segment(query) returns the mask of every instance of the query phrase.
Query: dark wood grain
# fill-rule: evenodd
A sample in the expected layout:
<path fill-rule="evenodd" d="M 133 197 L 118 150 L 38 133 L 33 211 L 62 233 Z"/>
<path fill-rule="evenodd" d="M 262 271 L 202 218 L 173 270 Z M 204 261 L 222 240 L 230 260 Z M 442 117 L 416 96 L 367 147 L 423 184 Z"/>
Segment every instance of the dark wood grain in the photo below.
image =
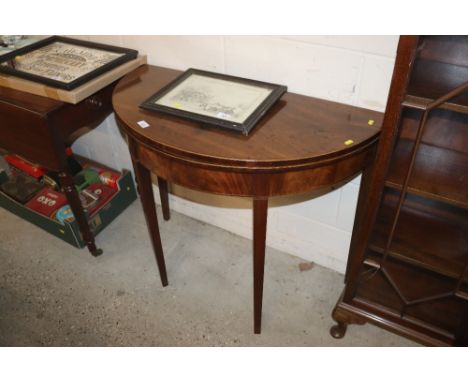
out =
<path fill-rule="evenodd" d="M 423 198 L 408 197 L 401 215 L 390 250 L 392 255 L 448 276 L 457 280 L 464 265 L 468 262 L 468 211 L 463 209 L 455 208 L 438 203 L 426 204 Z M 383 254 L 387 237 L 395 210 L 397 199 L 397 192 L 385 192 L 382 201 L 369 243 L 369 248 Z"/>
<path fill-rule="evenodd" d="M 419 47 L 419 58 L 424 59 L 429 61 L 445 63 L 458 66 L 468 66 L 468 47 L 464 41 L 458 36 L 453 36 L 448 35 L 444 36 L 424 36 L 424 40 Z"/>
<path fill-rule="evenodd" d="M 122 124 L 128 127 L 127 131 L 141 141 L 165 153 L 188 160 L 195 160 L 213 165 L 259 169 L 273 168 L 277 171 L 281 168 L 315 162 L 353 152 L 375 140 L 382 117 L 381 113 L 290 93 L 285 94 L 282 98 L 265 116 L 247 137 L 227 131 L 211 128 L 166 115 L 139 109 L 138 105 L 161 87 L 168 83 L 179 75 L 179 71 L 162 68 L 143 66 L 124 78 L 119 84 L 114 92 L 113 101 L 117 116 Z M 151 126 L 142 130 L 136 123 L 141 120 L 147 121 Z M 376 122 L 372 127 L 367 124 L 370 118 Z M 355 143 L 349 146 L 344 143 L 350 139 Z"/>
<path fill-rule="evenodd" d="M 341 185 L 372 164 L 382 116 L 376 112 L 290 93 L 285 94 L 260 121 L 249 135 L 245 136 L 162 114 L 143 110 L 138 107 L 142 102 L 178 76 L 180 72 L 160 67 L 144 66 L 123 78 L 115 88 L 113 102 L 117 122 L 131 142 L 131 153 L 135 168 L 140 172 L 140 178 L 149 170 L 162 179 L 196 190 L 219 194 L 253 197 L 254 203 L 253 251 L 254 259 L 254 332 L 260 334 L 268 199 L 273 196 L 308 192 L 315 189 Z M 148 190 L 142 200 L 147 221 L 152 235 L 157 228 L 156 211 L 149 201 L 152 197 Z M 136 123 L 143 120 L 150 125 L 144 130 Z M 160 250 L 158 246 L 155 251 L 158 258 Z"/>
<path fill-rule="evenodd" d="M 468 74 L 468 38 L 464 36 L 405 36 L 400 39 L 392 82 L 375 163 L 371 167 L 369 177 L 364 177 L 359 199 L 365 198 L 368 203 L 359 203 L 351 244 L 344 291 L 333 312 L 333 318 L 337 323 L 330 331 L 335 338 L 343 338 L 347 324 L 369 322 L 427 345 L 436 346 L 467 346 L 468 330 L 467 322 L 468 302 L 468 142 L 467 86 Z"/>
<path fill-rule="evenodd" d="M 419 150 L 419 154 L 416 159 L 414 172 L 409 184 L 410 192 L 416 194 L 437 200 L 443 201 L 468 209 L 468 154 L 457 151 L 422 144 Z M 410 152 L 413 142 L 402 139 L 401 138 L 395 148 L 394 157 L 385 184 L 390 187 L 400 190 L 403 183 L 403 177 L 408 166 Z"/>
<path fill-rule="evenodd" d="M 45 116 L 65 105 L 64 102 L 41 96 L 35 95 L 21 91 L 12 89 L 6 87 L 0 86 L 0 99 L 3 104 L 8 104 L 14 107 L 18 107 L 22 109 L 27 110 L 33 113 L 41 116 Z"/>
<path fill-rule="evenodd" d="M 161 204 L 162 209 L 163 213 L 163 217 L 166 221 L 170 219 L 169 197 L 168 194 L 168 185 L 166 180 L 160 177 L 157 178 L 159 188 Z"/>
<path fill-rule="evenodd" d="M 435 61 L 421 59 L 415 64 L 414 73 L 408 89 L 408 94 L 415 96 L 433 99 L 440 97 L 460 84 L 464 80 L 468 79 L 468 67 L 452 65 L 447 63 L 443 63 Z M 453 99 L 453 103 L 459 104 L 463 106 L 468 106 L 468 94 L 465 93 Z"/>
<path fill-rule="evenodd" d="M 372 159 L 374 142 L 351 155 L 337 159 L 313 163 L 308 166 L 284 169 L 280 172 L 267 172 L 263 169 L 257 173 L 256 169 L 212 165 L 205 162 L 189 161 L 158 151 L 149 148 L 145 145 L 141 145 L 137 148 L 139 161 L 153 172 L 168 181 L 196 190 L 226 195 L 241 196 L 274 196 L 308 192 L 309 190 L 325 188 L 331 185 L 340 185 L 360 172 Z M 268 174 L 266 180 L 269 187 L 262 189 L 255 186 L 255 175 Z M 275 167 L 268 170 L 275 171 Z"/>
<path fill-rule="evenodd" d="M 164 286 L 168 285 L 167 273 L 165 263 L 159 230 L 152 186 L 151 174 L 146 167 L 141 164 L 136 157 L 135 152 L 137 145 L 137 143 L 130 139 L 129 142 L 129 146 L 136 178 L 138 185 L 141 200 L 151 241 L 158 267 L 162 284 Z"/>
<path fill-rule="evenodd" d="M 60 183 L 61 184 L 66 197 L 73 212 L 73 214 L 79 226 L 80 231 L 83 237 L 83 240 L 88 248 L 92 255 L 97 256 L 102 254 L 102 250 L 97 248 L 95 242 L 94 236 L 90 229 L 87 218 L 84 211 L 77 191 L 71 175 L 67 171 L 63 171 L 59 173 Z"/>
<path fill-rule="evenodd" d="M 398 133 L 395 127 L 399 123 L 400 117 L 400 107 L 406 94 L 405 90 L 410 77 L 409 69 L 414 60 L 416 46 L 419 39 L 415 36 L 400 38 L 390 91 L 385 113 L 374 165 L 375 170 L 369 180 L 368 189 L 369 199 L 362 212 L 363 218 L 358 222 L 361 226 L 353 228 L 357 232 L 356 245 L 352 253 L 350 253 L 348 269 L 348 279 L 357 280 L 364 260 L 367 245 L 376 216 L 384 186 L 385 175 L 390 164 L 390 160 L 392 152 L 389 148 L 394 146 Z M 352 300 L 357 286 L 355 282 L 347 284 L 343 300 L 346 302 Z"/>
<path fill-rule="evenodd" d="M 115 82 L 79 103 L 74 105 L 3 87 L 0 87 L 0 147 L 23 157 L 30 161 L 41 165 L 48 169 L 59 173 L 69 202 L 89 251 L 96 256 L 101 254 L 102 250 L 96 248 L 95 241 L 77 194 L 74 188 L 65 150 L 69 146 L 78 138 L 95 127 L 105 119 L 112 111 L 111 95 L 115 85 Z"/>
<path fill-rule="evenodd" d="M 101 123 L 112 111 L 111 96 L 115 83 L 103 89 L 90 97 L 100 100 L 99 108 L 89 103 L 87 99 L 75 105 L 70 104 L 6 88 L 0 86 L 0 147 L 8 151 L 14 152 L 33 162 L 38 163 L 49 169 L 57 172 L 67 170 L 67 163 L 64 148 L 71 145 L 75 140 Z"/>
<path fill-rule="evenodd" d="M 264 274 L 265 252 L 266 231 L 267 221 L 268 199 L 259 199 L 255 198 L 253 201 L 253 224 L 254 228 L 253 247 L 254 291 L 254 333 L 260 334 L 261 330 L 261 318 L 262 310 L 263 290 Z"/>
<path fill-rule="evenodd" d="M 437 109 L 430 113 L 423 137 L 422 138 L 422 143 L 428 145 L 468 154 L 468 115 L 457 113 L 452 111 Z M 399 136 L 402 139 L 414 141 L 419 122 L 422 115 L 421 111 L 406 108 L 402 111 L 401 126 Z"/>

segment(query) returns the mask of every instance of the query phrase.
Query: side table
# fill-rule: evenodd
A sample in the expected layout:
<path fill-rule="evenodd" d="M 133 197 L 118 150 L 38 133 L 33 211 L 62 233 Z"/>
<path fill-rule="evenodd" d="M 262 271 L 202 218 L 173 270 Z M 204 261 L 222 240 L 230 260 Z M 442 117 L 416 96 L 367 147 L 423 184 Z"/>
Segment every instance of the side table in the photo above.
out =
<path fill-rule="evenodd" d="M 70 145 L 79 137 L 99 125 L 112 111 L 111 97 L 115 82 L 75 105 L 3 87 L 0 87 L 0 147 L 21 156 L 30 161 L 41 165 L 58 173 L 66 195 L 89 251 L 95 256 L 100 255 L 103 251 L 96 247 L 94 235 L 91 231 L 79 199 L 67 161 L 65 150 Z"/>
<path fill-rule="evenodd" d="M 140 191 L 141 199 L 163 286 L 168 284 L 152 189 L 151 172 L 157 175 L 160 186 L 168 181 L 196 190 L 218 194 L 249 197 L 253 198 L 254 331 L 260 334 L 263 287 L 268 199 L 273 196 L 307 192 L 311 190 L 343 184 L 364 170 L 363 185 L 367 182 L 368 169 L 373 160 L 382 117 L 381 113 L 290 93 L 286 93 L 270 110 L 247 137 L 174 117 L 139 109 L 140 103 L 181 74 L 179 71 L 145 65 L 120 80 L 114 91 L 113 104 L 119 126 L 127 134 L 130 152 Z M 167 187 L 160 187 L 163 193 L 163 210 L 168 211 L 167 200 Z M 138 122 L 144 120 L 148 124 L 148 128 L 141 128 Z"/>

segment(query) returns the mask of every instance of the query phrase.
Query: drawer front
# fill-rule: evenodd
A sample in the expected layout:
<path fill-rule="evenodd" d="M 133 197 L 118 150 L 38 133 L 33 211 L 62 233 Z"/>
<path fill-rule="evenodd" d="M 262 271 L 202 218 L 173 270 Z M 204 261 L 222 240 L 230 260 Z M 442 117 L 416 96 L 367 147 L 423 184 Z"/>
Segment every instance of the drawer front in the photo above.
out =
<path fill-rule="evenodd" d="M 57 169 L 60 167 L 60 162 L 55 153 L 53 136 L 46 120 L 40 115 L 19 107 L 10 104 L 0 103 L 0 147 L 6 150 L 22 156 L 32 162 L 38 163 L 48 168 Z"/>

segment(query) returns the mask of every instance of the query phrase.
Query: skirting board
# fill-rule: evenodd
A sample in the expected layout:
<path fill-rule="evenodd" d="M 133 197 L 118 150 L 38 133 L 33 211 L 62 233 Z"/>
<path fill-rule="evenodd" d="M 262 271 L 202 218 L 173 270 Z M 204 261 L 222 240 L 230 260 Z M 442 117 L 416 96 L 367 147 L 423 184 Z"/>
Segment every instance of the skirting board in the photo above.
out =
<path fill-rule="evenodd" d="M 12 76 L 0 74 L 0 86 L 6 87 L 49 98 L 73 104 L 76 104 L 108 85 L 140 66 L 147 63 L 147 55 L 142 55 L 107 72 L 75 89 L 68 91 L 47 86 L 42 84 Z"/>

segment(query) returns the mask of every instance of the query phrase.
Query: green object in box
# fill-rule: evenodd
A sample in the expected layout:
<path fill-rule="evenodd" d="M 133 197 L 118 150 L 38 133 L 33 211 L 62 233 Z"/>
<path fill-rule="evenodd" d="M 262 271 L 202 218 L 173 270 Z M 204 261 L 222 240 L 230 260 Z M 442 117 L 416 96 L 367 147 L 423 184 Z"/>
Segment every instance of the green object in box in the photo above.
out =
<path fill-rule="evenodd" d="M 94 183 L 101 183 L 101 181 L 98 173 L 95 171 L 91 169 L 84 169 L 74 176 L 74 181 L 77 191 L 80 192 L 86 188 L 90 185 Z"/>
<path fill-rule="evenodd" d="M 81 248 L 85 246 L 76 220 L 62 224 L 54 219 L 41 215 L 17 202 L 12 198 L 1 192 L 0 193 L 0 206 L 8 210 L 18 216 L 30 222 L 61 239 L 76 247 Z M 127 170 L 123 170 L 122 175 L 118 181 L 119 191 L 98 211 L 89 220 L 89 225 L 95 236 L 108 225 L 134 201 L 137 197 L 135 188 L 131 173 Z"/>

